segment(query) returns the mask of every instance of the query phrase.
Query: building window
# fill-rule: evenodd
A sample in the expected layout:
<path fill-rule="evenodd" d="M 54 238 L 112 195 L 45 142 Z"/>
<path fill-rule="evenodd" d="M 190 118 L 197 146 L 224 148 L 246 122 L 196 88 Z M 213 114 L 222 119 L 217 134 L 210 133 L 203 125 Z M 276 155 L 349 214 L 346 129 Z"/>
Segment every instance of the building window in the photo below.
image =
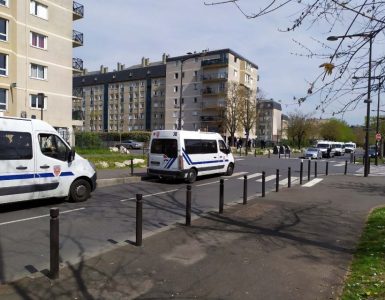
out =
<path fill-rule="evenodd" d="M 234 77 L 236 78 L 238 75 L 238 71 L 236 70 L 234 70 Z"/>
<path fill-rule="evenodd" d="M 198 88 L 198 84 L 194 84 L 194 90 L 197 90 Z"/>
<path fill-rule="evenodd" d="M 0 111 L 4 111 L 7 110 L 8 94 L 8 90 L 0 88 Z"/>
<path fill-rule="evenodd" d="M 0 19 L 0 40 L 3 41 L 7 41 L 8 39 L 8 20 L 1 18 Z"/>
<path fill-rule="evenodd" d="M 8 76 L 8 55 L 0 53 L 0 76 Z"/>
<path fill-rule="evenodd" d="M 47 107 L 47 96 L 44 97 L 43 103 L 40 102 L 37 95 L 35 94 L 31 94 L 30 97 L 30 107 L 33 109 L 46 109 Z"/>
<path fill-rule="evenodd" d="M 173 90 L 175 94 L 177 91 L 178 93 L 178 86 L 174 86 Z"/>
<path fill-rule="evenodd" d="M 8 8 L 9 4 L 9 0 L 0 0 L 0 5 L 3 6 L 7 6 Z"/>
<path fill-rule="evenodd" d="M 178 79 L 179 75 L 178 73 L 174 73 L 174 79 Z"/>
<path fill-rule="evenodd" d="M 178 101 L 175 97 L 174 101 L 174 105 L 177 105 L 178 103 Z"/>
<path fill-rule="evenodd" d="M 48 7 L 36 1 L 32 0 L 30 2 L 30 12 L 31 14 L 36 16 L 47 20 L 48 18 Z"/>
<path fill-rule="evenodd" d="M 35 64 L 31 64 L 30 73 L 31 78 L 40 79 L 47 79 L 47 67 L 45 66 Z"/>
<path fill-rule="evenodd" d="M 197 99 L 198 101 L 197 97 L 194 97 L 194 103 L 197 103 Z"/>
<path fill-rule="evenodd" d="M 31 46 L 36 47 L 42 49 L 47 49 L 47 36 L 42 35 L 34 32 L 31 32 L 30 36 L 30 40 Z"/>
<path fill-rule="evenodd" d="M 196 77 L 197 79 L 198 75 L 198 71 L 194 71 L 194 77 Z"/>

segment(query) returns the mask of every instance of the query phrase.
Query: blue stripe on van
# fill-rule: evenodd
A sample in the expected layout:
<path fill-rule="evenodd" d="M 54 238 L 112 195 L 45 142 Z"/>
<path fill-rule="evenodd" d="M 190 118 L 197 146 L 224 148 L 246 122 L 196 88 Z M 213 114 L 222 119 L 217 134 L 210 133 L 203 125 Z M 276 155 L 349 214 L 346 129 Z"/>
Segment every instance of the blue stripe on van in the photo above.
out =
<path fill-rule="evenodd" d="M 174 162 L 175 162 L 176 158 L 172 158 L 169 162 L 166 167 L 167 169 L 171 169 L 170 168 Z"/>
<path fill-rule="evenodd" d="M 48 178 L 55 177 L 53 173 L 40 173 L 36 174 L 22 174 L 8 175 L 4 175 L 0 176 L 0 181 L 11 180 L 29 179 L 38 178 Z M 60 175 L 60 177 L 74 176 L 73 172 L 62 172 Z"/>
<path fill-rule="evenodd" d="M 182 151 L 188 163 L 189 164 L 193 164 L 192 160 L 191 159 L 183 147 L 182 150 Z"/>
<path fill-rule="evenodd" d="M 189 156 L 185 151 L 182 147 L 182 149 L 184 158 L 185 158 L 189 165 L 207 164 L 212 163 L 218 163 L 218 162 L 222 163 L 223 161 L 224 160 L 219 160 L 205 161 L 197 162 L 193 162 Z M 228 159 L 225 161 L 229 161 Z"/>
<path fill-rule="evenodd" d="M 192 165 L 191 164 L 186 154 L 183 152 L 182 154 L 188 165 Z"/>

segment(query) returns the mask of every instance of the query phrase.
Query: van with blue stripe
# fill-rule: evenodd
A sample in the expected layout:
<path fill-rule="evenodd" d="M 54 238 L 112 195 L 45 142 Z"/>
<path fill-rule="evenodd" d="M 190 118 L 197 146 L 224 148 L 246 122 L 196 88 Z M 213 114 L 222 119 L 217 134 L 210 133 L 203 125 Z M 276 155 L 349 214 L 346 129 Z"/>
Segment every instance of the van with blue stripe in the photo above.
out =
<path fill-rule="evenodd" d="M 219 174 L 232 175 L 234 168 L 234 158 L 231 153 L 220 134 L 211 132 L 190 131 L 176 130 L 157 130 L 152 132 L 148 157 L 148 167 L 147 171 L 148 175 L 154 175 L 163 178 L 178 178 L 185 179 L 186 182 L 193 183 L 199 175 Z"/>
<path fill-rule="evenodd" d="M 96 187 L 96 170 L 87 160 L 76 154 L 74 149 L 69 146 L 52 126 L 42 120 L 4 117 L 0 117 L 0 204 L 44 198 L 67 197 L 76 202 L 85 201 Z"/>

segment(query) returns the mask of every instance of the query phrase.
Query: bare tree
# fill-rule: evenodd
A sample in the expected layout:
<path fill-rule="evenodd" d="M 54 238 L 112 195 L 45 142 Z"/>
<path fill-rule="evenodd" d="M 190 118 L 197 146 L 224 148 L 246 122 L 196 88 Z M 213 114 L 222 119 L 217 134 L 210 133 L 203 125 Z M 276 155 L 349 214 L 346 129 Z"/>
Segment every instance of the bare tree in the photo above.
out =
<path fill-rule="evenodd" d="M 342 115 L 348 111 L 354 110 L 362 100 L 367 100 L 370 92 L 379 90 L 381 85 L 372 83 L 368 78 L 373 72 L 377 76 L 385 76 L 385 49 L 382 44 L 385 26 L 385 2 L 372 0 L 276 0 L 256 1 L 254 12 L 248 12 L 243 8 L 242 0 L 219 0 L 215 1 L 205 1 L 204 5 L 232 5 L 248 19 L 258 19 L 270 14 L 288 10 L 297 12 L 294 16 L 294 20 L 288 25 L 282 24 L 280 31 L 285 32 L 290 32 L 302 29 L 307 30 L 312 27 L 322 28 L 323 40 L 317 40 L 312 38 L 322 50 L 312 50 L 310 46 L 294 41 L 301 48 L 300 52 L 294 54 L 309 58 L 316 58 L 322 61 L 320 65 L 321 70 L 317 77 L 308 79 L 309 85 L 306 91 L 299 95 L 294 95 L 293 100 L 299 105 L 312 97 L 319 96 L 319 102 L 315 108 L 323 113 L 327 110 L 335 115 Z M 339 42 L 326 42 L 326 37 L 332 33 L 338 35 L 328 39 Z M 360 77 L 360 80 L 352 80 L 353 77 Z M 375 51 L 371 52 L 372 44 Z M 343 32 L 336 32 L 339 28 Z"/>
<path fill-rule="evenodd" d="M 245 131 L 246 143 L 246 150 L 248 147 L 248 143 L 250 132 L 254 127 L 256 123 L 257 118 L 256 101 L 256 96 L 253 90 L 241 85 L 240 91 L 239 114 L 239 118 L 240 124 Z"/>
<path fill-rule="evenodd" d="M 235 143 L 234 138 L 236 132 L 239 127 L 240 122 L 239 115 L 239 109 L 240 99 L 242 95 L 241 88 L 240 84 L 234 81 L 228 83 L 227 87 L 226 106 L 226 110 L 224 116 L 224 124 L 226 128 L 230 135 L 231 143 L 234 147 Z"/>

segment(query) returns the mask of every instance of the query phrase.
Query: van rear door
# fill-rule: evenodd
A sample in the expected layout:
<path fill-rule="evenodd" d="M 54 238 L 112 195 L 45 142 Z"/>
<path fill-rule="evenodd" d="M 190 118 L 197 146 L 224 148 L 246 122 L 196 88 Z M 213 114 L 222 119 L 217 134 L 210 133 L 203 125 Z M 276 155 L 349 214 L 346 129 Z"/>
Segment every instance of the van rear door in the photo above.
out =
<path fill-rule="evenodd" d="M 149 168 L 152 169 L 157 170 L 174 171 L 178 169 L 178 160 L 177 162 L 178 149 L 177 138 L 153 138 L 151 142 L 150 152 L 149 159 Z"/>
<path fill-rule="evenodd" d="M 34 199 L 36 195 L 35 191 L 36 187 L 35 176 L 35 163 L 33 149 L 32 125 L 30 121 L 12 119 L 0 118 L 0 203 L 4 203 Z"/>

